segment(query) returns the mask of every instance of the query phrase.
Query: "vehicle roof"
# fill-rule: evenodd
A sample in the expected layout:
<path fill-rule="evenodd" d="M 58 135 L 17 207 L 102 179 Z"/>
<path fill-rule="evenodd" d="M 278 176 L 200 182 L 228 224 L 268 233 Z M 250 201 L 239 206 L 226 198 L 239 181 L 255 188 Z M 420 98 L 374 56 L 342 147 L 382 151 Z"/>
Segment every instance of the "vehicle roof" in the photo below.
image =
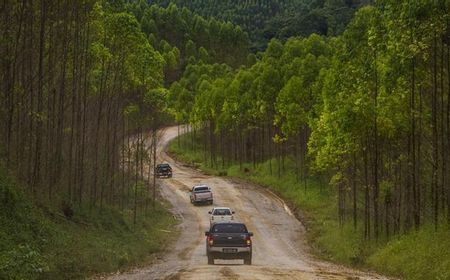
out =
<path fill-rule="evenodd" d="M 193 186 L 193 188 L 202 187 L 208 187 L 209 189 L 209 186 L 207 185 L 197 185 Z"/>
<path fill-rule="evenodd" d="M 246 226 L 245 223 L 241 222 L 233 221 L 219 221 L 213 224 L 215 225 L 212 226 L 223 224 L 237 224 Z"/>
<path fill-rule="evenodd" d="M 213 207 L 213 210 L 220 209 L 227 209 L 231 210 L 231 208 L 227 207 Z"/>
<path fill-rule="evenodd" d="M 157 167 L 160 167 L 171 166 L 167 163 L 161 163 L 163 164 L 158 164 Z"/>

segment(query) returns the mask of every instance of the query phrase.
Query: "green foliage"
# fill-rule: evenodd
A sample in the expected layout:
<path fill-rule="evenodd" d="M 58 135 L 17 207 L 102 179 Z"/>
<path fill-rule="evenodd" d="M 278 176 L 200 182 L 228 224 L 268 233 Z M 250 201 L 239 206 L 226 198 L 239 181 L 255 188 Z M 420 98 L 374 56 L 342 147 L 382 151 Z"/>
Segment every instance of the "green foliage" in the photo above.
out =
<path fill-rule="evenodd" d="M 236 67 L 244 63 L 248 53 L 248 47 L 249 43 L 247 34 L 239 27 L 228 22 L 219 21 L 214 18 L 206 19 L 185 8 L 179 8 L 174 4 L 169 5 L 164 8 L 160 6 L 143 4 L 143 2 L 127 3 L 127 9 L 133 13 L 138 19 L 141 24 L 143 32 L 148 36 L 153 38 L 152 41 L 159 42 L 157 49 L 164 54 L 170 52 L 170 46 L 176 47 L 180 52 L 179 57 L 180 69 L 184 69 L 191 57 L 198 61 L 220 63 L 225 63 L 231 66 Z M 177 76 L 169 81 L 173 83 Z"/>
<path fill-rule="evenodd" d="M 208 0 L 151 0 L 150 3 L 155 3 L 165 7 L 169 6 L 173 3 L 181 7 L 185 7 L 201 16 L 215 18 L 232 22 L 243 28 L 249 35 L 252 45 L 252 49 L 256 51 L 263 50 L 271 39 L 274 38 L 285 40 L 291 37 L 300 36 L 306 37 L 313 33 L 324 35 L 338 35 L 343 31 L 346 25 L 350 20 L 355 10 L 370 1 L 355 1 L 333 0 L 318 1 L 314 0 L 269 0 L 257 1 L 247 0 L 243 1 L 227 0 L 218 0 L 214 1 Z"/>
<path fill-rule="evenodd" d="M 124 81 L 124 88 L 130 90 L 138 88 L 145 91 L 160 86 L 162 82 L 162 70 L 164 62 L 163 57 L 152 47 L 142 31 L 138 22 L 134 16 L 125 12 L 107 13 L 102 12 L 99 5 L 96 12 L 99 14 L 94 24 L 98 26 L 97 34 L 98 40 L 93 43 L 91 52 L 93 59 L 96 63 L 93 72 L 96 76 L 96 81 L 103 77 L 107 71 L 111 71 L 111 69 L 105 69 L 104 64 L 107 63 L 114 66 L 114 72 L 121 73 L 121 77 Z M 165 62 L 170 65 L 176 63 L 176 55 L 173 60 Z M 111 79 L 110 83 L 114 82 Z"/>
<path fill-rule="evenodd" d="M 415 280 L 424 279 L 450 279 L 450 252 L 448 249 L 450 245 L 449 230 L 448 226 L 441 227 L 436 231 L 432 225 L 427 225 L 417 231 L 414 231 L 398 237 L 390 241 L 382 248 L 369 257 L 368 263 L 381 271 L 407 279 Z"/>
<path fill-rule="evenodd" d="M 219 115 L 225 92 L 223 90 L 225 85 L 221 79 L 211 85 L 212 81 L 220 77 L 226 76 L 231 72 L 231 68 L 224 64 L 214 64 L 212 65 L 201 63 L 188 65 L 181 79 L 171 85 L 168 95 L 168 102 L 173 114 L 178 122 L 187 122 L 191 120 L 194 122 L 199 122 L 207 120 L 210 115 L 207 111 L 215 108 L 216 112 L 209 112 L 212 114 Z M 213 95 L 209 94 L 214 91 Z M 217 91 L 222 91 L 221 94 Z M 216 104 L 212 103 L 220 102 Z M 203 105 L 207 105 L 205 108 Z"/>
<path fill-rule="evenodd" d="M 48 243 L 48 227 L 33 215 L 30 215 L 34 210 L 24 194 L 16 189 L 13 182 L 8 178 L 3 168 L 0 168 L 0 223 L 2 226 L 0 233 L 0 279 L 37 279 L 48 270 L 48 265 L 41 252 L 38 245 L 40 243 Z"/>
<path fill-rule="evenodd" d="M 177 120 L 190 121 L 197 126 L 209 123 L 213 129 L 226 129 L 235 130 L 243 126 L 251 126 L 258 122 L 274 122 L 279 125 L 284 136 L 294 137 L 302 128 L 307 126 L 311 117 L 317 114 L 315 108 L 320 101 L 319 96 L 322 85 L 322 79 L 319 73 L 329 65 L 329 58 L 331 51 L 326 39 L 316 35 L 303 39 L 290 39 L 284 45 L 278 40 L 272 40 L 262 58 L 256 61 L 248 68 L 242 68 L 233 73 L 224 66 L 214 65 L 210 66 L 202 64 L 188 66 L 180 80 L 172 85 L 170 92 L 170 105 L 174 110 Z"/>
<path fill-rule="evenodd" d="M 2 227 L 0 231 L 0 279 L 83 279 L 97 273 L 110 272 L 125 268 L 131 265 L 138 265 L 146 262 L 152 253 L 160 252 L 175 234 L 168 235 L 165 230 L 171 230 L 174 223 L 172 216 L 158 203 L 157 208 L 140 217 L 137 224 L 133 225 L 129 211 L 120 211 L 109 208 L 100 209 L 76 208 L 74 217 L 70 220 L 60 215 L 56 209 L 50 208 L 38 208 L 6 175 L 2 168 L 0 174 L 0 223 Z"/>
<path fill-rule="evenodd" d="M 334 260 L 355 265 L 368 265 L 410 279 L 424 278 L 429 266 L 435 279 L 447 279 L 448 263 L 446 257 L 440 258 L 424 249 L 430 239 L 418 239 L 423 246 L 417 254 L 422 258 L 431 258 L 434 264 L 416 259 L 411 266 L 405 264 L 403 270 L 399 268 L 412 251 L 401 248 L 410 244 L 409 238 L 386 245 L 389 239 L 412 233 L 413 227 L 421 233 L 431 221 L 437 227 L 447 223 L 450 212 L 448 181 L 449 177 L 449 83 L 449 24 L 448 2 L 421 1 L 413 3 L 385 0 L 358 10 L 342 35 L 334 38 L 325 38 L 314 34 L 306 38 L 290 38 L 284 43 L 276 38 L 270 41 L 266 51 L 257 55 L 249 65 L 217 77 L 206 71 L 196 76 L 187 71 L 171 93 L 171 100 L 176 100 L 178 92 L 189 97 L 189 103 L 178 103 L 178 112 L 183 112 L 183 119 L 200 129 L 199 146 L 186 143 L 184 147 L 195 147 L 193 154 L 188 153 L 188 160 L 201 160 L 197 164 L 216 173 L 242 176 L 271 187 L 298 206 L 311 212 L 313 217 L 311 224 L 312 233 L 317 235 L 314 240 L 324 255 Z M 302 185 L 297 182 L 315 174 L 328 174 L 319 177 L 329 181 L 326 195 L 319 199 L 326 207 L 305 194 L 310 201 L 301 201 Z M 385 256 L 396 264 L 382 262 L 384 256 L 397 253 L 399 258 Z M 317 186 L 307 184 L 306 193 L 317 191 Z M 436 240 L 449 239 L 440 234 Z M 184 154 L 182 146 L 177 154 Z M 382 251 L 379 257 L 370 257 Z M 309 202 L 316 205 L 309 209 Z"/>
<path fill-rule="evenodd" d="M 40 253 L 34 249 L 26 245 L 20 245 L 15 248 L 0 255 L 0 278 L 5 279 L 38 279 L 49 270 L 48 266 Z"/>

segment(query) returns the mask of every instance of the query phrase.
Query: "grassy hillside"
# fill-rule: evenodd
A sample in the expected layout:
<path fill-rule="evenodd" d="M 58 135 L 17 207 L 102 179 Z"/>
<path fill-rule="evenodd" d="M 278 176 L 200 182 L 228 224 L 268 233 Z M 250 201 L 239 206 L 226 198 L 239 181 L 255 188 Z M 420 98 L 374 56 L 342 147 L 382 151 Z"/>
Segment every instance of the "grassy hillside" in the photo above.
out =
<path fill-rule="evenodd" d="M 430 226 L 424 226 L 419 230 L 394 237 L 390 240 L 368 241 L 363 238 L 363 222 L 358 220 L 358 227 L 354 229 L 352 223 L 348 222 L 340 226 L 336 212 L 337 204 L 337 193 L 327 184 L 325 179 L 310 177 L 305 181 L 297 180 L 294 170 L 295 166 L 293 162 L 286 160 L 285 165 L 285 170 L 279 179 L 276 171 L 278 167 L 276 160 L 272 160 L 273 175 L 270 174 L 270 165 L 268 161 L 254 168 L 252 164 L 243 164 L 242 168 L 237 165 L 213 168 L 204 161 L 203 147 L 199 138 L 192 146 L 190 134 L 181 135 L 180 142 L 174 141 L 170 144 L 169 151 L 179 159 L 194 165 L 211 174 L 224 175 L 241 178 L 257 183 L 274 191 L 286 200 L 302 219 L 308 230 L 308 239 L 316 254 L 326 259 L 352 266 L 373 269 L 385 274 L 397 276 L 406 279 L 450 279 L 450 235 L 448 227 L 442 226 L 436 230 Z"/>
<path fill-rule="evenodd" d="M 157 208 L 141 218 L 135 226 L 132 222 L 130 213 L 109 209 L 98 210 L 94 208 L 88 216 L 89 209 L 78 209 L 71 219 L 67 219 L 60 210 L 39 206 L 40 202 L 34 202 L 20 190 L 19 185 L 9 177 L 4 170 L 0 168 L 0 279 L 83 279 L 94 274 L 112 272 L 151 261 L 153 253 L 161 252 L 164 248 L 166 243 L 177 234 L 167 232 L 172 231 L 175 221 L 170 213 L 163 209 L 162 205 L 158 204 Z"/>

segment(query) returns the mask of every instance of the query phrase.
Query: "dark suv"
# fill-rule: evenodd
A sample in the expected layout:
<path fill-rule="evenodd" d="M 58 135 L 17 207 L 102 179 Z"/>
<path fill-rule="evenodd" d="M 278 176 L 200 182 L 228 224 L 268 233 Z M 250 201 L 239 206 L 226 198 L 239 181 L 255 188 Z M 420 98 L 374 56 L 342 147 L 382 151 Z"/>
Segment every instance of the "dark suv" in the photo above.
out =
<path fill-rule="evenodd" d="M 243 259 L 245 265 L 251 265 L 252 261 L 252 242 L 251 238 L 254 234 L 252 232 L 248 232 L 247 228 L 244 223 L 232 222 L 220 222 L 212 225 L 209 231 L 205 232 L 206 240 L 206 252 L 208 259 L 208 264 L 214 264 L 214 259 Z"/>
<path fill-rule="evenodd" d="M 164 177 L 172 178 L 172 169 L 169 164 L 158 164 L 155 169 L 155 173 L 157 178 Z"/>

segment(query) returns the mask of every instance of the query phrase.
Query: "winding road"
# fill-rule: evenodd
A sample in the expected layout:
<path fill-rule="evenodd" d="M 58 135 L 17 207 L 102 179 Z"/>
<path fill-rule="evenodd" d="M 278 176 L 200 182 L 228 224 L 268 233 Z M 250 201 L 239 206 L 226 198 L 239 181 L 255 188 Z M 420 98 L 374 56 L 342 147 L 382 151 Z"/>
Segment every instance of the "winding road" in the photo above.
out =
<path fill-rule="evenodd" d="M 169 127 L 163 131 L 157 151 L 159 162 L 167 162 L 171 164 L 174 176 L 170 179 L 161 179 L 159 193 L 173 205 L 172 213 L 180 219 L 179 229 L 181 233 L 178 239 L 172 244 L 168 245 L 167 252 L 160 259 L 150 266 L 112 276 L 111 280 L 135 279 L 314 279 L 389 279 L 378 275 L 355 270 L 319 260 L 308 254 L 308 247 L 305 237 L 305 229 L 301 222 L 295 218 L 281 199 L 265 189 L 254 185 L 234 181 L 226 178 L 205 175 L 198 171 L 175 161 L 166 154 L 165 149 L 170 141 L 177 136 L 177 127 Z M 190 204 L 188 191 L 193 185 L 203 183 L 208 185 L 213 189 L 215 206 L 227 206 L 236 211 L 236 219 L 245 222 L 250 231 L 254 232 L 253 243 L 253 266 L 243 265 L 241 260 L 234 260 L 228 261 L 216 260 L 214 265 L 207 265 L 204 231 L 208 229 L 209 224 L 208 215 L 211 206 L 194 206 Z"/>

